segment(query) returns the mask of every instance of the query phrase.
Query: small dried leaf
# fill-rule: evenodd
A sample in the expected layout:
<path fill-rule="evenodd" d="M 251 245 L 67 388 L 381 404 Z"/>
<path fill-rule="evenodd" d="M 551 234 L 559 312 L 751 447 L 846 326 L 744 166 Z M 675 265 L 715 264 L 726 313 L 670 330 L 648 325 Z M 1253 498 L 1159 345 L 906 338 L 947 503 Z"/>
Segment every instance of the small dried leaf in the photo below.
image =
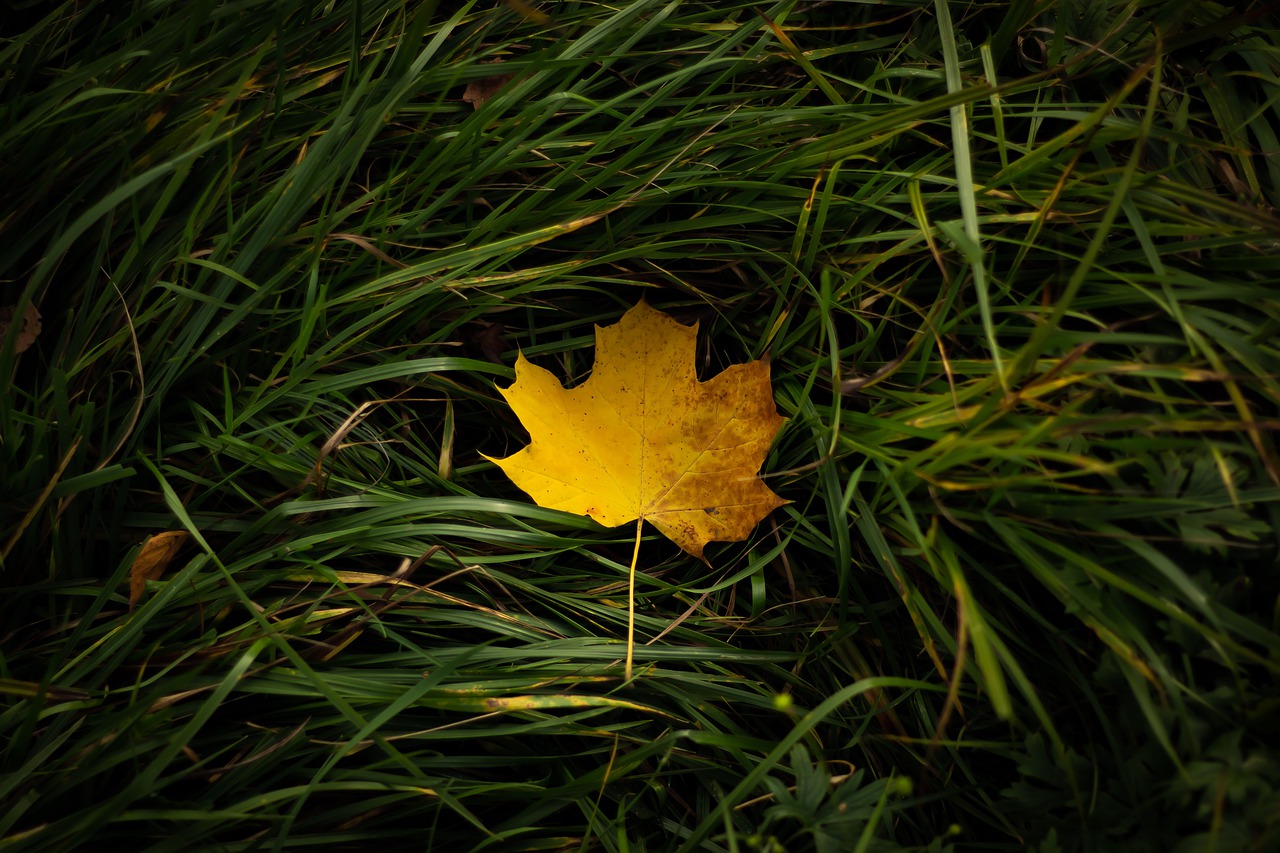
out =
<path fill-rule="evenodd" d="M 162 532 L 148 538 L 135 558 L 130 569 L 130 611 L 134 608 L 144 592 L 146 582 L 160 578 L 189 536 L 188 532 L 184 530 Z"/>
<path fill-rule="evenodd" d="M 504 338 L 505 326 L 501 323 L 481 323 L 478 330 L 472 329 L 467 331 L 465 335 L 465 342 L 469 349 L 478 350 L 478 354 L 485 360 L 497 364 L 502 364 L 502 354 L 508 349 L 508 345 Z"/>
<path fill-rule="evenodd" d="M 478 109 L 496 94 L 504 86 L 513 79 L 513 74 L 500 74 L 469 82 L 462 96 L 462 100 L 472 105 L 474 109 Z"/>
<path fill-rule="evenodd" d="M 16 311 L 16 305 L 0 307 L 0 344 L 5 342 L 10 331 L 16 328 L 17 339 L 15 353 L 22 353 L 32 345 L 42 330 L 41 315 L 34 303 L 27 301 L 22 322 L 18 324 L 13 324 L 13 318 Z"/>

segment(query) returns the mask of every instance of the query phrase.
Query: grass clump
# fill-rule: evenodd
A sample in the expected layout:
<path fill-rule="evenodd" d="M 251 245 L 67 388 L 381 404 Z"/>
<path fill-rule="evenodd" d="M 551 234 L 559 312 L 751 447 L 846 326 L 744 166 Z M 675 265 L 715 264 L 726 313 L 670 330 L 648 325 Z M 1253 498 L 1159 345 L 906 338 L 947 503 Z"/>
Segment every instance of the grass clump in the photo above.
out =
<path fill-rule="evenodd" d="M 21 10 L 0 23 L 0 304 L 13 307 L 0 358 L 1 695 L 0 837 L 6 849 L 47 851 L 121 843 L 133 849 L 763 850 L 1032 849 L 1266 850 L 1278 843 L 1277 670 L 1280 666 L 1277 419 L 1277 18 L 1270 8 L 1144 0 L 1134 3 L 552 3 L 88 2 Z M 772 488 L 791 501 L 744 543 L 716 547 L 705 566 L 646 533 L 637 596 L 637 679 L 620 680 L 630 533 L 533 506 L 479 455 L 504 455 L 525 439 L 497 396 L 518 350 L 572 382 L 590 371 L 592 325 L 610 323 L 641 297 L 704 330 L 703 369 L 769 354 L 779 412 L 790 419 L 765 469 Z M 146 537 L 174 530 L 190 537 L 133 603 L 129 576 Z M 18 335 L 29 304 L 42 315 L 38 336 Z"/>

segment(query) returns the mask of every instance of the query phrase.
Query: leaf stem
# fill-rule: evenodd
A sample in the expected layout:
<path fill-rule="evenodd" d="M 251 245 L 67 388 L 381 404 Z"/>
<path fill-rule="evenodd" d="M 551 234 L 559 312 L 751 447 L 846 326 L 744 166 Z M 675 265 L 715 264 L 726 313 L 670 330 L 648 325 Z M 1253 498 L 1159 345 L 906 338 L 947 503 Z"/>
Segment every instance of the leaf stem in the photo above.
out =
<path fill-rule="evenodd" d="M 628 604 L 628 628 L 625 667 L 625 679 L 629 681 L 632 677 L 635 621 L 635 577 L 640 547 L 643 518 L 637 518 L 635 543 L 629 573 Z"/>

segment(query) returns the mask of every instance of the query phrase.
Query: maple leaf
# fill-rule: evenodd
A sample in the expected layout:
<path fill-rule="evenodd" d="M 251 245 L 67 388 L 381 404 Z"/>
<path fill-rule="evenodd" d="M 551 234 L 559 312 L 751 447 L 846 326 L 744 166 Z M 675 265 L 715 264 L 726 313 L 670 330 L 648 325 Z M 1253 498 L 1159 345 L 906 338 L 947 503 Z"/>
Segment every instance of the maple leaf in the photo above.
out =
<path fill-rule="evenodd" d="M 500 391 L 531 435 L 531 445 L 504 459 L 490 459 L 541 506 L 588 516 L 609 527 L 637 521 L 637 553 L 642 522 L 647 520 L 690 555 L 701 559 L 709 541 L 742 541 L 770 511 L 785 503 L 758 478 L 758 471 L 784 419 L 775 411 L 766 359 L 731 366 L 707 382 L 698 381 L 694 370 L 697 326 L 688 327 L 641 301 L 612 326 L 596 328 L 596 358 L 590 379 L 569 390 L 551 373 L 518 357 L 515 383 Z M 630 638 L 627 670 L 630 675 Z"/>
<path fill-rule="evenodd" d="M 641 301 L 612 326 L 596 328 L 596 360 L 589 380 L 572 389 L 565 389 L 552 373 L 518 357 L 515 383 L 500 391 L 531 435 L 531 445 L 509 457 L 492 460 L 541 506 L 588 516 L 609 527 L 646 519 L 690 555 L 701 558 L 709 541 L 742 541 L 769 512 L 785 503 L 756 476 L 772 442 L 785 420 L 777 414 L 772 397 L 767 359 L 732 366 L 707 382 L 698 382 L 694 369 L 697 324 L 689 328 Z"/>

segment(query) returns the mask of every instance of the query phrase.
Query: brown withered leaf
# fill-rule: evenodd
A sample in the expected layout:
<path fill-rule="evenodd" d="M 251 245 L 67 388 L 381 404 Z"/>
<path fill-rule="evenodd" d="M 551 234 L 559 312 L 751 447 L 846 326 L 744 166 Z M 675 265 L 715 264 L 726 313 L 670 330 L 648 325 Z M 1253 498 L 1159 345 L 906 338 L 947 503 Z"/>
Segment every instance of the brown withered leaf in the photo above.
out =
<path fill-rule="evenodd" d="M 501 323 L 489 323 L 479 322 L 477 328 L 468 328 L 465 334 L 465 343 L 468 349 L 477 350 L 479 355 L 485 360 L 497 364 L 502 364 L 501 357 L 508 347 L 504 337 L 505 325 Z"/>
<path fill-rule="evenodd" d="M 174 530 L 156 534 L 148 538 L 136 556 L 130 568 L 130 586 L 129 605 L 132 612 L 145 590 L 146 581 L 159 580 L 190 534 L 184 530 Z"/>
<path fill-rule="evenodd" d="M 461 100 L 472 105 L 473 109 L 477 110 L 513 79 L 513 74 L 500 74 L 471 81 L 467 85 L 462 96 Z"/>
<path fill-rule="evenodd" d="M 21 323 L 14 323 L 13 319 L 16 312 L 16 305 L 0 307 L 0 344 L 5 343 L 9 332 L 16 330 L 17 338 L 15 353 L 22 353 L 32 345 L 42 330 L 41 314 L 33 303 L 28 301 L 25 307 L 24 315 Z"/>

